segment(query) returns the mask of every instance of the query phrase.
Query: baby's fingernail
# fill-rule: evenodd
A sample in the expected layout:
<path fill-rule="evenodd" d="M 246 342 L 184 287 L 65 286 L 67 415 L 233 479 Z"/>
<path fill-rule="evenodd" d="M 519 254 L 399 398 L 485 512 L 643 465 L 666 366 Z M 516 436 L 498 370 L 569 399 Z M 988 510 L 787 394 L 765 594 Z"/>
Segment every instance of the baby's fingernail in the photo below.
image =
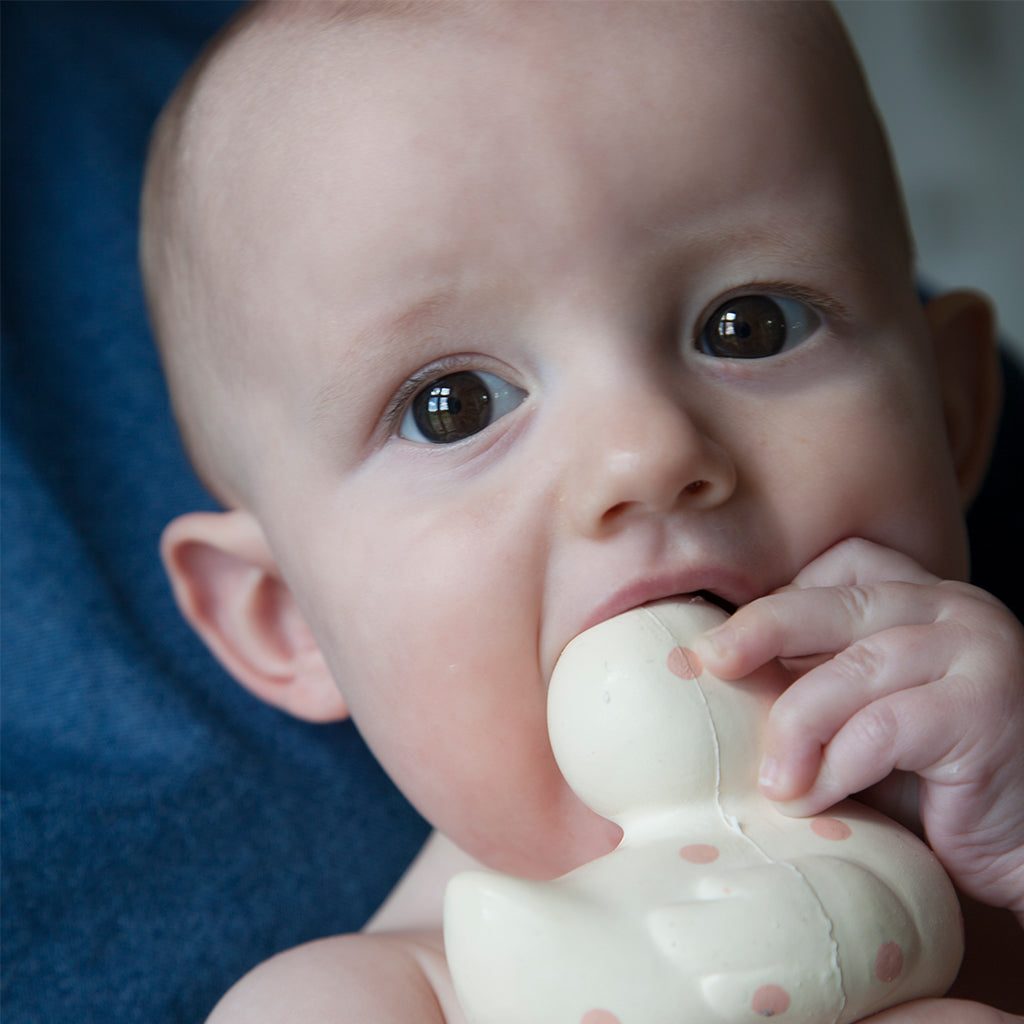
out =
<path fill-rule="evenodd" d="M 765 789 L 773 789 L 779 780 L 780 768 L 777 758 L 767 756 L 762 759 L 760 768 L 758 781 L 760 786 Z"/>

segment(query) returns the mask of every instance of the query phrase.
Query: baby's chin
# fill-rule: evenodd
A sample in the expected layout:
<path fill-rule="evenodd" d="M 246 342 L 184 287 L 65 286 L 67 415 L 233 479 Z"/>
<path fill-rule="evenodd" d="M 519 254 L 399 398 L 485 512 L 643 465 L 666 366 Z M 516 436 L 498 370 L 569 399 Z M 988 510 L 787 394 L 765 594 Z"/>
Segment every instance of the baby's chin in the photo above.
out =
<path fill-rule="evenodd" d="M 573 804 L 560 812 L 542 815 L 535 826 L 521 828 L 512 836 L 507 828 L 490 836 L 473 837 L 458 845 L 487 868 L 520 877 L 535 880 L 552 880 L 610 852 L 618 846 L 623 834 L 619 825 L 601 817 L 581 803 L 566 786 L 566 803 Z"/>

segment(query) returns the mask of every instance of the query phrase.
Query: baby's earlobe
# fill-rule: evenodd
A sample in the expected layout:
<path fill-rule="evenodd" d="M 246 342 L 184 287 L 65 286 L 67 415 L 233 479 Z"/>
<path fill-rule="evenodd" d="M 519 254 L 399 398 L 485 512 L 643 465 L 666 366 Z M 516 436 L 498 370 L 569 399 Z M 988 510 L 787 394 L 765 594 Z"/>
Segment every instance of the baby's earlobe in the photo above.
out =
<path fill-rule="evenodd" d="M 301 719 L 318 722 L 346 719 L 348 709 L 333 680 L 317 644 L 277 566 L 257 520 L 243 509 L 219 513 L 189 513 L 170 522 L 161 539 L 161 555 L 181 613 L 231 675 L 260 699 Z"/>

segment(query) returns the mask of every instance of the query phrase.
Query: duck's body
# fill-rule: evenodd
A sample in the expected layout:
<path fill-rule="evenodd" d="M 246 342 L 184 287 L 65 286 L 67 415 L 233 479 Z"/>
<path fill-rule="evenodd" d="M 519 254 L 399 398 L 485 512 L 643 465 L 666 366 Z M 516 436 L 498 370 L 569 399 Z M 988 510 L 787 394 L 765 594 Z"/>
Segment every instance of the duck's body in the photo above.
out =
<path fill-rule="evenodd" d="M 551 883 L 535 883 L 482 872 L 457 876 L 448 890 L 445 926 L 446 949 L 457 991 L 470 1024 L 731 1024 L 773 1016 L 797 1024 L 843 1024 L 894 1003 L 944 991 L 955 977 L 962 950 L 958 904 L 950 882 L 927 847 L 899 825 L 850 801 L 816 819 L 788 819 L 759 793 L 756 782 L 760 730 L 769 706 L 786 682 L 774 669 L 739 684 L 727 684 L 700 672 L 685 645 L 722 616 L 703 602 L 666 602 L 628 612 L 585 633 L 570 644 L 557 665 L 549 696 L 549 726 L 555 754 L 568 782 L 586 803 L 624 828 L 618 849 Z"/>

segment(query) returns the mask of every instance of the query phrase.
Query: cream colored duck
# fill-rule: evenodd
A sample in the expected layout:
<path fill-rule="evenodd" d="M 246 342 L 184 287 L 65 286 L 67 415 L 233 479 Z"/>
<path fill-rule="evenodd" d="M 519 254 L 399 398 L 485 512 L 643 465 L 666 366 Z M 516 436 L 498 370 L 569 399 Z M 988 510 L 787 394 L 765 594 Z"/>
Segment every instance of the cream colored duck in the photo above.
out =
<path fill-rule="evenodd" d="M 446 897 L 445 941 L 456 990 L 470 1024 L 737 1024 L 775 1017 L 787 1024 L 844 1024 L 898 1002 L 945 991 L 956 974 L 962 952 L 960 911 L 951 884 L 927 847 L 902 827 L 852 801 L 814 819 L 787 818 L 758 792 L 759 732 L 768 708 L 785 683 L 776 665 L 739 684 L 726 684 L 699 670 L 686 644 L 721 619 L 721 611 L 697 599 L 661 603 L 629 611 L 582 634 L 565 649 L 551 681 L 548 709 L 551 744 L 568 783 L 590 807 L 622 826 L 624 837 L 616 850 L 552 882 L 536 883 L 485 872 L 469 872 L 453 879 Z"/>

